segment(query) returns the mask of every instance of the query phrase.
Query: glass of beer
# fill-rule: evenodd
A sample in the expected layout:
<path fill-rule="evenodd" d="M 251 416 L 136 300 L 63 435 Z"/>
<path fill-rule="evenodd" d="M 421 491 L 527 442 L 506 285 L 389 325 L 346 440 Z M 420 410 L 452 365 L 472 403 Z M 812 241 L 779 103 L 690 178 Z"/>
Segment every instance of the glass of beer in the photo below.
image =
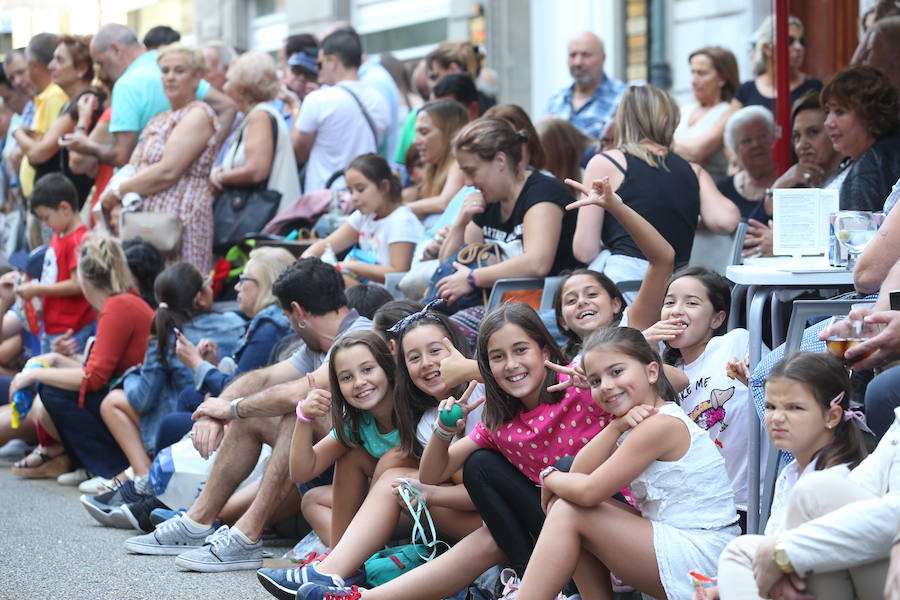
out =
<path fill-rule="evenodd" d="M 851 319 L 845 315 L 841 316 L 834 316 L 830 318 L 827 327 L 830 334 L 826 340 L 827 349 L 840 359 L 844 360 L 845 351 L 878 334 L 878 327 L 859 319 Z M 871 354 L 870 352 L 855 360 L 861 360 Z"/>

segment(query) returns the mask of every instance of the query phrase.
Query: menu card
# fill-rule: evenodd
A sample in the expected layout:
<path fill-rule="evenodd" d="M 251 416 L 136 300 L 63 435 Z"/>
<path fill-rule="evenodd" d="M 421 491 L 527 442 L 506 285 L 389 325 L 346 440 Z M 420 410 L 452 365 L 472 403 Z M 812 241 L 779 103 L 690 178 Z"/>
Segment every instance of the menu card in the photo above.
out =
<path fill-rule="evenodd" d="M 829 215 L 839 210 L 839 191 L 813 188 L 794 188 L 790 189 L 774 189 L 773 194 L 773 254 L 778 255 L 810 255 L 827 254 L 829 239 Z"/>

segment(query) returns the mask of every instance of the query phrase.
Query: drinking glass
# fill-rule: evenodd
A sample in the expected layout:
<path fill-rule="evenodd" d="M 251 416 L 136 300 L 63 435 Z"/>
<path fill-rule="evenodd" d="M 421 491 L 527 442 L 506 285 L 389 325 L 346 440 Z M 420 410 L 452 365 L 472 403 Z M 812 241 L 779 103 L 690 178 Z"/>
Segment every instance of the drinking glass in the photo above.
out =
<path fill-rule="evenodd" d="M 834 316 L 830 318 L 826 327 L 830 333 L 826 341 L 827 350 L 843 361 L 845 353 L 848 349 L 861 343 L 875 336 L 881 330 L 878 325 L 867 323 L 863 320 L 851 319 L 845 315 L 840 316 Z M 871 352 L 857 358 L 854 362 L 867 357 Z"/>
<path fill-rule="evenodd" d="M 835 235 L 839 242 L 847 248 L 849 254 L 848 269 L 852 271 L 859 256 L 874 237 L 878 229 L 878 219 L 873 213 L 865 211 L 841 211 L 836 214 L 834 223 Z"/>

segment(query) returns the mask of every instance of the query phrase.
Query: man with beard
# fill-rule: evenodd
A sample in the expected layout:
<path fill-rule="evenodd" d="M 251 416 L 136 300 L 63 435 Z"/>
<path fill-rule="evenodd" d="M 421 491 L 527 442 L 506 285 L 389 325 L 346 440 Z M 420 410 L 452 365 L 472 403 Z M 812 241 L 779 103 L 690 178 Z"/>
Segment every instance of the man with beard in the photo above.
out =
<path fill-rule="evenodd" d="M 547 114 L 569 121 L 587 135 L 599 139 L 606 123 L 613 118 L 620 97 L 626 86 L 623 82 L 610 77 L 604 73 L 605 54 L 602 42 L 594 33 L 586 31 L 578 34 L 571 39 L 568 45 L 568 67 L 574 81 L 572 85 L 562 89 L 552 96 L 548 104 Z"/>

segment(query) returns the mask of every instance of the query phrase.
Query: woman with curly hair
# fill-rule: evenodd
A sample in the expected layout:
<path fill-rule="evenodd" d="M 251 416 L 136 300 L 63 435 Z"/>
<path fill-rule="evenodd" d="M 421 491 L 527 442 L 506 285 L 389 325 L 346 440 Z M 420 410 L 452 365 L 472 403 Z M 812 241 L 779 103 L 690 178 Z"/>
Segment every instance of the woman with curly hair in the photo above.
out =
<path fill-rule="evenodd" d="M 850 158 L 851 163 L 840 186 L 840 209 L 845 210 L 880 211 L 893 185 L 900 177 L 900 99 L 896 89 L 881 71 L 867 66 L 855 66 L 840 71 L 826 84 L 821 93 L 821 101 L 826 114 L 825 127 L 835 149 Z"/>

